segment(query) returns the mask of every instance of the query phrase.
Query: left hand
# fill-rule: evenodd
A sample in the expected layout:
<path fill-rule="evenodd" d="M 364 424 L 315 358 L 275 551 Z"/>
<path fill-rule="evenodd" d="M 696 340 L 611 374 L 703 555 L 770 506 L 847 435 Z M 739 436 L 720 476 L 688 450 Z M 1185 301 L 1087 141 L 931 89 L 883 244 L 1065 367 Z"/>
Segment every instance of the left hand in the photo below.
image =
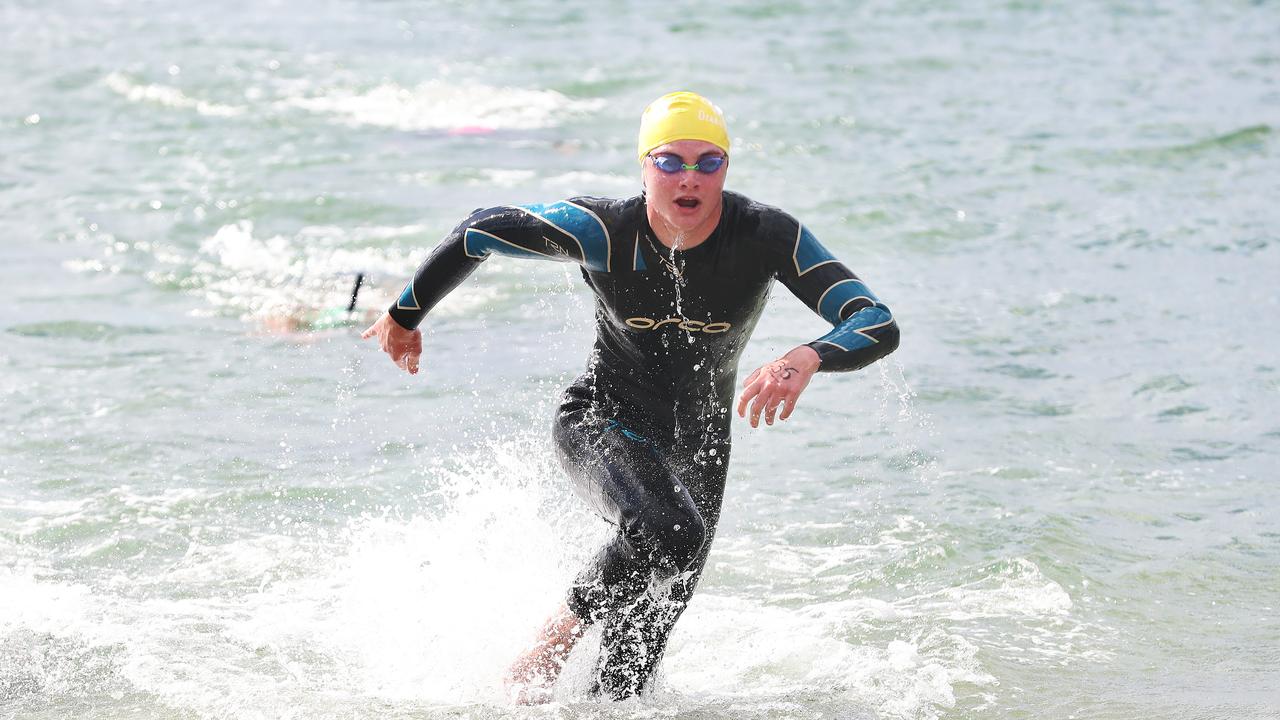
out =
<path fill-rule="evenodd" d="M 758 427 L 760 415 L 764 412 L 766 424 L 772 425 L 778 406 L 786 404 L 779 418 L 784 421 L 792 414 L 799 396 L 821 364 L 817 352 L 807 346 L 799 346 L 782 357 L 755 370 L 743 382 L 744 389 L 736 411 L 744 418 L 747 406 L 750 401 L 750 423 L 753 428 Z"/>

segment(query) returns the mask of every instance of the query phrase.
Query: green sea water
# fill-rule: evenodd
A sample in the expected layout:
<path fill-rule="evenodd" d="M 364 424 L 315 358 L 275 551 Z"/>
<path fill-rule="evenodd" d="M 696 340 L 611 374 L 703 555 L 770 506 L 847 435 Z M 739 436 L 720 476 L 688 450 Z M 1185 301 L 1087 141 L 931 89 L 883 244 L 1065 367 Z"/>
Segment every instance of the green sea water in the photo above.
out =
<path fill-rule="evenodd" d="M 597 2 L 7 2 L 0 9 L 0 498 L 0 718 L 1098 718 L 1280 718 L 1280 490 L 1280 230 L 1280 7 L 1271 2 Z M 738 422 L 724 516 L 700 589 L 672 638 L 656 693 L 631 702 L 606 704 L 587 695 L 588 652 L 574 655 L 552 705 L 522 709 L 506 702 L 500 676 L 609 530 L 574 499 L 552 456 L 548 427 L 562 387 L 583 369 L 592 334 L 591 299 L 573 267 L 493 258 L 428 318 L 423 375 L 405 376 L 357 336 L 441 236 L 475 207 L 639 192 L 633 149 L 638 112 L 655 96 L 681 87 L 705 93 L 725 109 L 735 148 L 728 187 L 795 214 L 894 309 L 904 337 L 898 353 L 861 373 L 817 377 L 789 422 L 759 431 Z M 743 357 L 747 370 L 825 332 L 823 321 L 779 291 Z M 357 272 L 368 279 L 349 322 L 343 313 Z"/>

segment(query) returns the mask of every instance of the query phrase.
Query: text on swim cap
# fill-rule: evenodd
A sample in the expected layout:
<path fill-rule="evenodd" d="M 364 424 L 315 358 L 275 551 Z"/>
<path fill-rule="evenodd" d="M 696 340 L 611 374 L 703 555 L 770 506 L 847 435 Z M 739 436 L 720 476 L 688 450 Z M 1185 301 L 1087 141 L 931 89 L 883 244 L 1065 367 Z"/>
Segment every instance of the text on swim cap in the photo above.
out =
<path fill-rule="evenodd" d="M 699 120 L 709 122 L 716 125 L 723 126 L 723 122 L 721 118 L 715 115 L 709 114 L 703 110 L 699 109 L 697 113 Z"/>

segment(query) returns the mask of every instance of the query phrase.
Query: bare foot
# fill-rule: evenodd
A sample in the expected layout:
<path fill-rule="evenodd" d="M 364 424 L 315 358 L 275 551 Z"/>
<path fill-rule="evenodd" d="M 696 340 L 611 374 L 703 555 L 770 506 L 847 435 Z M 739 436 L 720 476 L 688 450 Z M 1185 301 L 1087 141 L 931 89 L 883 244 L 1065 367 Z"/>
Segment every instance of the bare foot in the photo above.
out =
<path fill-rule="evenodd" d="M 541 629 L 535 641 L 512 665 L 508 671 L 506 682 L 507 695 L 516 703 L 523 705 L 542 704 L 550 701 L 555 683 L 571 651 L 582 635 L 581 621 L 563 603 Z"/>

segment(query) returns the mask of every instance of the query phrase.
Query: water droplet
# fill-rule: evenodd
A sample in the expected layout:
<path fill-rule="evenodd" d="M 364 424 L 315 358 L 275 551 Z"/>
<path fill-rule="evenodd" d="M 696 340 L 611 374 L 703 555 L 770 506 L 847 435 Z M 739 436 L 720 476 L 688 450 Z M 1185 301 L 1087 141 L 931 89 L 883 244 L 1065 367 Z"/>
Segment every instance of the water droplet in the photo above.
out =
<path fill-rule="evenodd" d="M 681 529 L 681 527 L 678 523 L 673 526 L 675 531 L 676 529 L 677 531 Z"/>

